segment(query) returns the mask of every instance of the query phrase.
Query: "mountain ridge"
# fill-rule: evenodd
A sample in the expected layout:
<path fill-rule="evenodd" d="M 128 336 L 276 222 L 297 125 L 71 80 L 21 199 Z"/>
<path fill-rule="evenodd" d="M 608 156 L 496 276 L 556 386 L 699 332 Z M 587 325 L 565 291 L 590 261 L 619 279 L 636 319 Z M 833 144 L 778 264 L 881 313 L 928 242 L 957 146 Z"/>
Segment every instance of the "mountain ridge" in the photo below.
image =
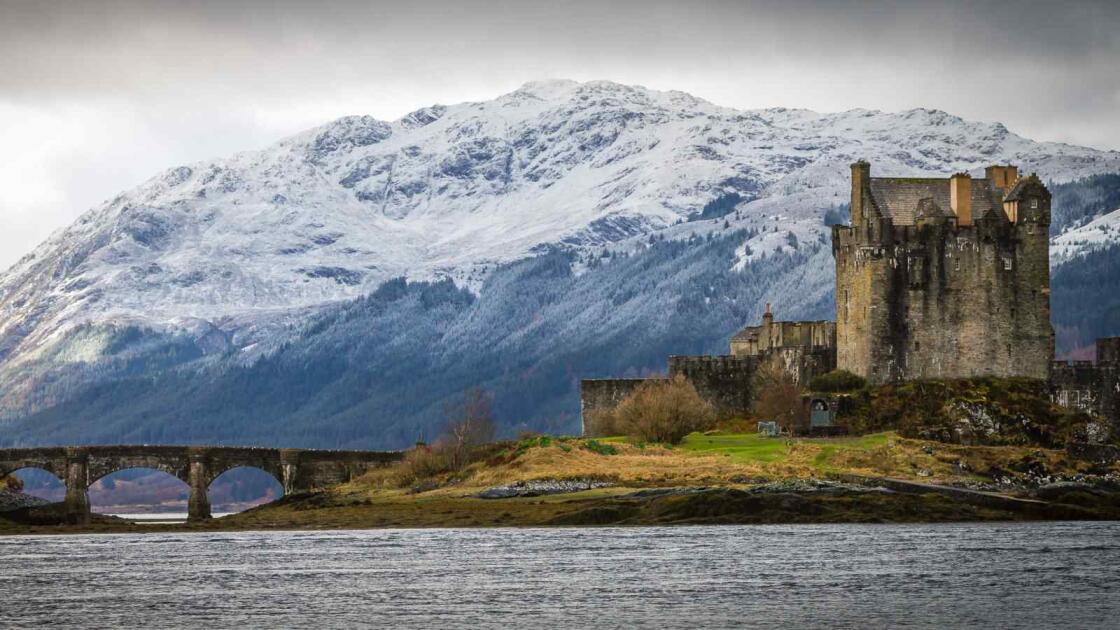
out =
<path fill-rule="evenodd" d="M 573 278 L 590 273 L 593 286 L 613 258 L 638 257 L 660 241 L 736 243 L 725 263 L 730 274 L 826 244 L 823 214 L 846 204 L 849 162 L 867 157 L 875 175 L 917 176 L 978 169 L 990 163 L 1012 161 L 1057 183 L 1096 173 L 1120 173 L 1120 153 L 1022 139 L 998 123 L 972 123 L 939 110 L 915 109 L 894 114 L 862 109 L 830 114 L 781 108 L 741 111 L 714 105 L 681 92 L 660 92 L 606 82 L 533 82 L 490 101 L 424 107 L 388 123 L 366 116 L 347 116 L 285 138 L 264 149 L 167 170 L 94 208 L 0 275 L 0 378 L 10 385 L 0 395 L 0 417 L 13 420 L 58 404 L 86 386 L 148 371 L 207 370 L 216 365 L 250 365 L 283 350 L 319 312 L 360 299 L 397 277 L 416 282 L 450 281 L 485 301 L 493 275 L 528 260 L 563 251 Z M 810 255 L 813 265 L 794 270 L 811 296 L 828 290 L 828 265 Z M 820 299 L 791 300 L 789 316 L 820 311 Z M 661 305 L 643 302 L 643 309 L 666 308 L 681 297 L 668 291 Z M 714 335 L 746 322 L 711 322 Z M 694 261 L 714 280 L 733 277 Z M 498 283 L 506 293 L 525 291 L 514 283 Z M 756 317 L 752 306 L 736 316 Z M 627 324 L 615 321 L 612 336 Z"/>

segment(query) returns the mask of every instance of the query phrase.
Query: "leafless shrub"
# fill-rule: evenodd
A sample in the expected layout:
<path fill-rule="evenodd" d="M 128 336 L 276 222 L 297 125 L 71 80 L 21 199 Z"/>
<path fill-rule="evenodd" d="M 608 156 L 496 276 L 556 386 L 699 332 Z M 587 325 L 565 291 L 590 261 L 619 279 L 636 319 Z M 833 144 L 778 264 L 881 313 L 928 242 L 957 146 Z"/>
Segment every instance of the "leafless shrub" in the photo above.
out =
<path fill-rule="evenodd" d="M 689 433 L 710 429 L 715 423 L 715 414 L 710 404 L 701 398 L 693 385 L 681 375 L 669 380 L 651 380 L 640 385 L 614 409 L 597 412 L 588 422 L 589 433 L 596 436 L 625 435 L 633 440 L 648 442 L 679 443 Z"/>
<path fill-rule="evenodd" d="M 484 451 L 482 447 L 494 441 L 496 430 L 492 412 L 492 396 L 484 390 L 476 388 L 466 392 L 462 400 L 445 408 L 447 422 L 444 431 L 432 446 L 420 445 L 407 453 L 397 468 L 397 483 L 403 487 L 441 474 L 459 471 L 477 459 L 476 455 Z"/>

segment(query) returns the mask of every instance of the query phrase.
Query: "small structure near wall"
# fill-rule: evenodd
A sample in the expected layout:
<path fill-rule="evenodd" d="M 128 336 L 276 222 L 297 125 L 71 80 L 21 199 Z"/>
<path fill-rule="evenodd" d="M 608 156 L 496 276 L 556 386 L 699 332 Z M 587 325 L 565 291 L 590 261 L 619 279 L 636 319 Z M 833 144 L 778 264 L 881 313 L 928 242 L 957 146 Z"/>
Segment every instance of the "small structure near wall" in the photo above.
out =
<path fill-rule="evenodd" d="M 796 428 L 799 434 L 814 436 L 824 436 L 843 435 L 847 434 L 847 428 L 837 419 L 842 409 L 848 407 L 849 400 L 847 396 L 831 394 L 811 394 L 804 397 L 803 401 L 805 410 L 801 421 Z"/>
<path fill-rule="evenodd" d="M 774 421 L 760 421 L 757 426 L 759 435 L 766 437 L 779 437 L 781 434 L 781 429 L 778 423 Z"/>

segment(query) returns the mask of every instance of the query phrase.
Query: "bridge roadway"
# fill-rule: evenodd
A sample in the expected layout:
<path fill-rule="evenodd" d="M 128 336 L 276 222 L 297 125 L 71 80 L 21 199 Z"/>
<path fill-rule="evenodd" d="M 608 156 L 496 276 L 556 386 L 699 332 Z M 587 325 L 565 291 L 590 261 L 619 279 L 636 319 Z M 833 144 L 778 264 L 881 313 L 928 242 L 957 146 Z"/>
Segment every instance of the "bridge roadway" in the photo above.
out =
<path fill-rule="evenodd" d="M 0 477 L 24 468 L 37 468 L 49 471 L 64 481 L 66 488 L 65 506 L 68 522 L 85 525 L 90 519 L 88 488 L 99 479 L 115 472 L 131 468 L 146 468 L 167 472 L 189 485 L 188 520 L 210 519 L 211 511 L 207 491 L 210 484 L 223 472 L 240 467 L 254 467 L 271 474 L 281 485 L 286 494 L 349 481 L 371 469 L 398 461 L 404 457 L 404 451 L 387 452 L 204 446 L 118 445 L 112 446 L 46 447 L 0 449 Z"/>

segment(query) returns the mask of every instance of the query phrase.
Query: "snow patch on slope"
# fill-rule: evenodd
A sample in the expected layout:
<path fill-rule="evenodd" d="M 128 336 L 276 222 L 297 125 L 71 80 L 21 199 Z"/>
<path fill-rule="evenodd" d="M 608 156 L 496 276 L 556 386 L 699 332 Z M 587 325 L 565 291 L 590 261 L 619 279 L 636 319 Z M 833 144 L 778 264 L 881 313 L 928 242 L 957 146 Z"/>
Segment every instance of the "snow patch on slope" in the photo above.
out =
<path fill-rule="evenodd" d="M 1075 257 L 1120 244 L 1120 208 L 1094 219 L 1083 226 L 1067 231 L 1051 240 L 1050 256 L 1052 265 L 1058 265 Z"/>

